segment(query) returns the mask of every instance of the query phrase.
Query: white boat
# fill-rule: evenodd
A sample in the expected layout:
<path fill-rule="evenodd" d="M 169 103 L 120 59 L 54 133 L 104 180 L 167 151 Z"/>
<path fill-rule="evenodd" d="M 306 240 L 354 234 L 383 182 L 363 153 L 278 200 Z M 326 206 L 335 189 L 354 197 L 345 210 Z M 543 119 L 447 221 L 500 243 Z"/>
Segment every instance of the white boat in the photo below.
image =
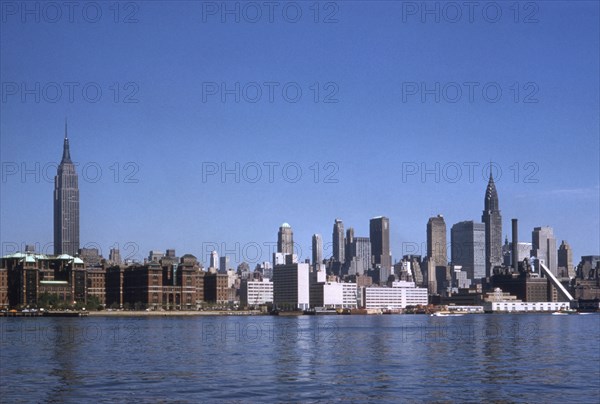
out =
<path fill-rule="evenodd" d="M 431 316 L 439 317 L 452 316 L 463 316 L 464 314 L 464 313 L 446 312 L 436 312 L 430 315 Z"/>

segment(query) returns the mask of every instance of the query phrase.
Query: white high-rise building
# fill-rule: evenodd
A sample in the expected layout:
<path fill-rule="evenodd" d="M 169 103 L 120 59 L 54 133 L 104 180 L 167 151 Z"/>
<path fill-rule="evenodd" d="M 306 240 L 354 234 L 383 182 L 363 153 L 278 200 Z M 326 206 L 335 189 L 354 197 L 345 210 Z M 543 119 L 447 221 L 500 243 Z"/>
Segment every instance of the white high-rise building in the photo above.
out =
<path fill-rule="evenodd" d="M 219 269 L 219 256 L 217 252 L 217 251 L 212 250 L 210 257 L 210 263 L 209 267 L 215 269 Z"/>

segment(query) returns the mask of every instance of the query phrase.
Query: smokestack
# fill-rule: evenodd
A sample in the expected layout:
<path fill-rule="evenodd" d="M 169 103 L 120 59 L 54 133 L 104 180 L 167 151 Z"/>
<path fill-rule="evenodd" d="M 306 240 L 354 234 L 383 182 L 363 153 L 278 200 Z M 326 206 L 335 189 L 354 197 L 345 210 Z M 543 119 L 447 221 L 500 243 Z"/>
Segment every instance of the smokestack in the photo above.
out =
<path fill-rule="evenodd" d="M 518 263 L 519 259 L 518 258 L 518 220 L 514 218 L 512 220 L 512 265 L 515 272 L 518 272 Z"/>

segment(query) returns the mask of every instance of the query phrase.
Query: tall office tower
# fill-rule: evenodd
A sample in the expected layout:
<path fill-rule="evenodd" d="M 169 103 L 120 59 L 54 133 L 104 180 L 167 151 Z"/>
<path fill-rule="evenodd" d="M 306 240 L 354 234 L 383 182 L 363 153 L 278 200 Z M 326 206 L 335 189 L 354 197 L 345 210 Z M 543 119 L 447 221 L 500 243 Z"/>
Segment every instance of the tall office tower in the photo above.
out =
<path fill-rule="evenodd" d="M 312 237 L 312 263 L 314 268 L 318 268 L 316 266 L 322 264 L 323 260 L 323 245 L 322 236 L 319 234 L 314 234 Z"/>
<path fill-rule="evenodd" d="M 338 262 L 343 263 L 345 260 L 345 254 L 344 250 L 345 246 L 344 237 L 344 228 L 342 220 L 336 218 L 333 227 L 333 232 L 332 236 L 333 244 L 333 258 Z"/>
<path fill-rule="evenodd" d="M 221 273 L 226 274 L 230 266 L 229 257 L 225 255 L 219 258 L 219 273 Z"/>
<path fill-rule="evenodd" d="M 210 268 L 218 269 L 220 264 L 219 259 L 218 252 L 213 250 L 210 255 L 209 269 Z"/>
<path fill-rule="evenodd" d="M 65 119 L 65 134 L 63 146 L 63 153 L 61 163 L 59 164 L 55 178 L 54 197 L 54 255 L 67 254 L 75 257 L 79 249 L 79 200 L 78 177 L 76 173 L 75 168 L 70 156 L 69 143 L 67 132 L 67 123 Z"/>
<path fill-rule="evenodd" d="M 502 220 L 499 208 L 498 196 L 490 167 L 490 175 L 488 184 L 485 195 L 484 204 L 484 208 L 482 216 L 482 221 L 485 225 L 485 276 L 490 277 L 494 267 L 502 265 L 503 261 L 502 252 Z"/>
<path fill-rule="evenodd" d="M 431 259 L 435 266 L 446 266 L 448 262 L 447 258 L 446 231 L 446 225 L 442 215 L 436 215 L 438 216 L 429 218 L 427 225 L 427 257 Z"/>
<path fill-rule="evenodd" d="M 372 266 L 372 258 L 371 245 L 370 238 L 366 237 L 354 237 L 353 241 L 353 245 L 352 249 L 354 256 L 353 258 L 357 261 L 357 274 L 361 275 L 367 272 Z"/>
<path fill-rule="evenodd" d="M 351 261 L 356 255 L 354 240 L 354 228 L 350 227 L 346 230 L 345 244 L 344 247 L 344 252 L 345 256 L 344 261 L 347 263 Z"/>
<path fill-rule="evenodd" d="M 293 247 L 293 234 L 291 226 L 287 223 L 283 223 L 279 228 L 278 237 L 277 252 L 284 254 L 294 254 Z"/>
<path fill-rule="evenodd" d="M 383 282 L 387 281 L 387 277 L 391 274 L 392 266 L 392 262 L 390 248 L 390 239 L 389 220 L 387 217 L 379 216 L 371 219 L 370 222 L 370 235 L 371 249 L 373 257 L 373 266 L 380 265 L 382 272 L 380 278 Z"/>
<path fill-rule="evenodd" d="M 557 274 L 557 255 L 556 240 L 553 234 L 553 229 L 550 227 L 535 227 L 532 233 L 532 245 L 531 256 L 541 260 L 556 277 Z"/>
<path fill-rule="evenodd" d="M 427 286 L 430 294 L 434 294 L 441 293 L 449 281 L 442 275 L 446 273 L 446 269 L 448 262 L 447 256 L 446 233 L 446 225 L 442 215 L 436 215 L 438 216 L 429 218 L 427 225 L 427 264 L 426 268 L 427 272 Z"/>
<path fill-rule="evenodd" d="M 559 276 L 568 277 L 575 276 L 572 257 L 573 254 L 570 245 L 566 241 L 562 240 L 561 244 L 559 247 L 557 257 L 557 270 L 563 273 L 559 273 Z"/>
<path fill-rule="evenodd" d="M 451 229 L 451 243 L 452 265 L 461 265 L 463 270 L 467 272 L 468 277 L 474 283 L 481 283 L 481 278 L 486 277 L 485 257 L 485 236 L 486 228 L 485 224 L 471 221 L 463 221 L 453 225 Z"/>

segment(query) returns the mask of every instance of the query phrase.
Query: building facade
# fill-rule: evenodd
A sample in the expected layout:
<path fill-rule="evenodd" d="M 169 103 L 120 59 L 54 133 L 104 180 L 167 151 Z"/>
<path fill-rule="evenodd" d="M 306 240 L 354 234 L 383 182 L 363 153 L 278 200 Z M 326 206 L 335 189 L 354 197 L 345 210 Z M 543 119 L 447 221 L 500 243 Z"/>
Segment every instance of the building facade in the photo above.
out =
<path fill-rule="evenodd" d="M 274 305 L 277 309 L 287 311 L 302 310 L 306 310 L 310 307 L 309 286 L 309 265 L 305 263 L 295 263 L 297 264 L 279 265 L 273 269 L 273 301 Z"/>
<path fill-rule="evenodd" d="M 386 282 L 392 271 L 392 260 L 390 248 L 390 225 L 388 217 L 379 216 L 371 219 L 370 222 L 370 232 L 371 252 L 373 256 L 373 266 L 380 266 L 380 275 L 379 277 L 381 282 Z"/>
<path fill-rule="evenodd" d="M 535 227 L 532 233 L 532 245 L 531 256 L 535 257 L 546 265 L 552 274 L 557 275 L 557 253 L 556 240 L 553 233 L 553 229 L 551 227 L 544 226 L 540 227 Z"/>
<path fill-rule="evenodd" d="M 451 244 L 452 264 L 461 266 L 462 270 L 466 271 L 468 278 L 474 282 L 481 282 L 482 278 L 486 277 L 485 250 L 485 236 L 486 228 L 485 224 L 471 221 L 463 221 L 453 225 L 451 229 Z"/>
<path fill-rule="evenodd" d="M 63 144 L 63 153 L 62 158 L 57 170 L 54 183 L 54 255 L 66 254 L 72 256 L 77 256 L 79 248 L 79 200 L 78 177 L 70 155 L 69 142 L 67 134 L 67 125 L 65 121 L 65 136 Z"/>

